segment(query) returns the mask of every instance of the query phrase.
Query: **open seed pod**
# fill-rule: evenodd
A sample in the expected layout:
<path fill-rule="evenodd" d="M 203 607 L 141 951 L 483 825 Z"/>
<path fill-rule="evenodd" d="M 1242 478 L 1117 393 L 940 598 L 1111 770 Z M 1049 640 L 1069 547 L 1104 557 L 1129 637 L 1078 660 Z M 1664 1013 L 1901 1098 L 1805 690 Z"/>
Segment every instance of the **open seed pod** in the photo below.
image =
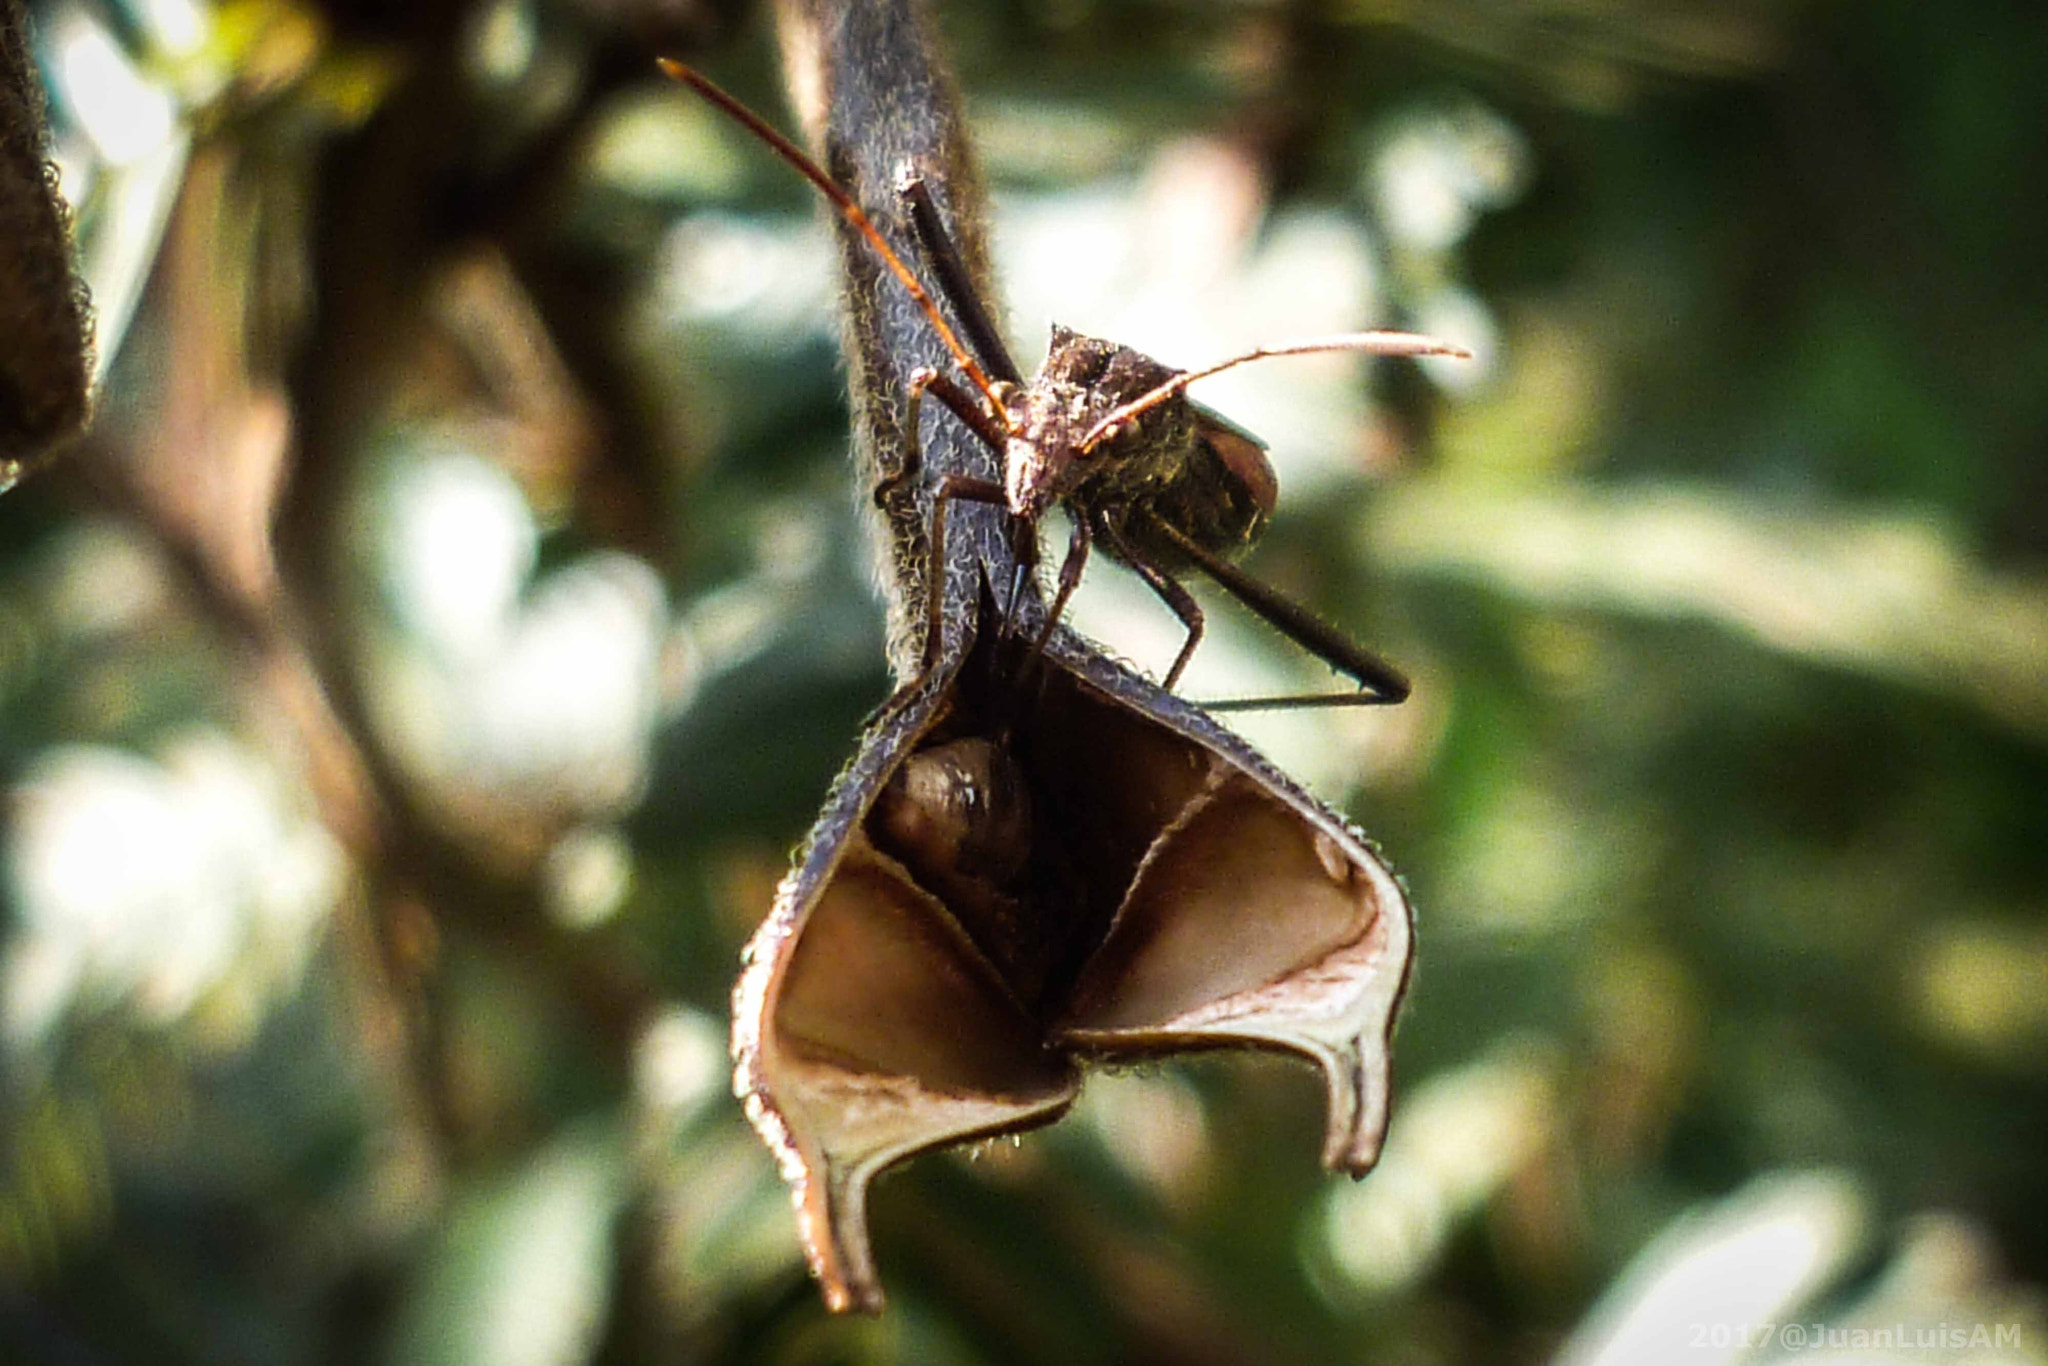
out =
<path fill-rule="evenodd" d="M 966 660 L 868 732 L 749 947 L 735 998 L 735 1087 L 789 1182 L 810 1264 L 833 1309 L 881 1307 L 863 1207 L 875 1174 L 917 1152 L 1051 1122 L 1076 1099 L 1084 1061 L 1246 1046 L 1302 1054 L 1322 1068 L 1330 1097 L 1324 1164 L 1360 1175 L 1376 1160 L 1387 1120 L 1389 1032 L 1410 963 L 1411 911 L 1399 883 L 1362 836 L 1204 713 L 1124 670 L 1068 631 L 1057 631 L 1026 682 L 999 666 L 990 628 Z"/>

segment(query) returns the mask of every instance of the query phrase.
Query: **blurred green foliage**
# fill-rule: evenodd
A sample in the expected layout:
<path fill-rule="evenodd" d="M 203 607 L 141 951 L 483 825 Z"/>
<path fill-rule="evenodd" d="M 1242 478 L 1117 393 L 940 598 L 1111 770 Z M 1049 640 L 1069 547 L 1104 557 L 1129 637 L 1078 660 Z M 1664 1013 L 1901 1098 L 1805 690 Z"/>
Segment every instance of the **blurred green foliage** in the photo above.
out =
<path fill-rule="evenodd" d="M 1284 507 L 1252 565 L 1416 673 L 1417 698 L 1395 713 L 1252 717 L 1246 730 L 1356 815 L 1407 877 L 1422 913 L 1392 1142 L 1380 1170 L 1355 1187 L 1315 1172 L 1315 1079 L 1282 1061 L 1221 1057 L 1097 1080 L 1073 1119 L 1017 1145 L 924 1159 L 880 1186 L 872 1216 L 892 1307 L 881 1321 L 830 1321 L 805 1278 L 781 1184 L 725 1092 L 724 999 L 742 943 L 887 677 L 845 447 L 827 240 L 800 181 L 652 70 L 652 51 L 676 51 L 777 111 L 768 18 L 717 3 L 107 4 L 37 5 L 39 55 L 106 366 L 95 430 L 67 463 L 0 498 L 0 783 L 6 787 L 0 1021 L 0 1357 L 33 1362 L 1281 1362 L 2041 1360 L 2048 1356 L 2048 899 L 2048 219 L 2048 31 L 2025 6 L 1510 4 L 960 3 L 942 12 L 992 184 L 1012 335 L 1028 359 L 1053 318 L 1193 363 L 1280 335 L 1386 323 L 1443 328 L 1482 352 L 1470 372 L 1260 365 L 1209 400 L 1273 439 Z M 1221 604 L 1195 694 L 1323 680 Z M 1080 609 L 1083 628 L 1155 670 L 1176 641 L 1163 610 L 1099 565 Z"/>

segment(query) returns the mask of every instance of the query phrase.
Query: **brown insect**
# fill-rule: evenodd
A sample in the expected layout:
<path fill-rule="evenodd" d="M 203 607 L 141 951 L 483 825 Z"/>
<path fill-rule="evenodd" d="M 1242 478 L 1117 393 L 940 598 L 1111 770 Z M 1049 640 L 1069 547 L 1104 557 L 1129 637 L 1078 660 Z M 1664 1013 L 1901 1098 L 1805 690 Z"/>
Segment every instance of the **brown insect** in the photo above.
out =
<path fill-rule="evenodd" d="M 932 492 L 931 565 L 943 564 L 947 509 L 955 500 L 1001 505 L 1015 517 L 1017 555 L 1024 574 L 1036 567 L 1038 521 L 1057 502 L 1069 508 L 1074 529 L 1036 649 L 1062 616 L 1095 542 L 1138 574 L 1180 618 L 1188 634 L 1163 683 L 1172 690 L 1204 634 L 1203 612 L 1175 573 L 1198 567 L 1259 616 L 1360 685 L 1360 692 L 1307 699 L 1250 699 L 1234 707 L 1311 702 L 1398 703 L 1410 692 L 1406 677 L 1283 595 L 1237 569 L 1225 558 L 1252 545 L 1276 508 L 1278 482 L 1258 439 L 1186 397 L 1189 385 L 1237 366 L 1270 357 L 1344 351 L 1407 357 L 1471 355 L 1465 349 L 1412 333 L 1369 330 L 1258 348 L 1194 371 L 1177 371 L 1131 348 L 1054 326 L 1050 350 L 1037 375 L 1026 384 L 983 305 L 920 177 L 905 175 L 896 187 L 944 294 L 986 364 L 970 351 L 923 286 L 852 198 L 803 152 L 716 85 L 681 63 L 663 59 L 662 70 L 700 92 L 768 145 L 826 195 L 916 301 L 952 355 L 967 383 L 925 366 L 911 375 L 904 464 L 875 490 L 878 503 L 923 472 L 919 428 L 922 398 L 930 393 L 1002 458 L 1001 482 L 956 473 L 941 475 Z M 927 574 L 926 671 L 940 637 L 940 574 Z"/>
<path fill-rule="evenodd" d="M 1273 478 L 1255 441 L 1184 401 L 1187 376 L 1121 347 L 1063 332 L 1033 383 L 1019 381 L 922 180 L 901 168 L 957 163 L 942 91 L 898 6 L 878 2 L 835 9 L 821 48 L 835 77 L 828 144 L 855 129 L 868 163 L 891 165 L 895 193 L 979 361 L 850 196 L 792 146 L 692 71 L 663 63 L 775 146 L 829 196 L 923 311 L 888 306 L 855 278 L 848 289 L 857 394 L 937 394 L 977 438 L 940 430 L 931 445 L 931 528 L 891 515 L 898 564 L 925 534 L 922 666 L 868 728 L 746 950 L 733 1006 L 734 1088 L 789 1184 L 808 1260 L 831 1308 L 879 1309 L 882 1297 L 865 1215 L 875 1175 L 919 1152 L 1052 1122 L 1075 1101 L 1084 1064 L 1203 1049 L 1266 1049 L 1305 1057 L 1320 1069 L 1328 1099 L 1324 1165 L 1360 1175 L 1375 1162 L 1387 1124 L 1389 1034 L 1409 968 L 1413 916 L 1400 884 L 1364 836 L 1198 708 L 1116 663 L 1058 622 L 1090 542 L 1095 539 L 1175 602 L 1170 566 L 1222 564 L 1217 549 L 1250 540 L 1273 507 Z M 1406 687 L 1391 670 L 1257 585 L 1252 607 L 1391 701 Z M 1076 538 L 1050 606 L 1038 597 L 1036 517 L 1060 498 L 1075 512 Z M 926 323 L 943 338 L 969 387 L 926 369 L 898 380 L 894 365 L 927 346 Z M 900 513 L 924 461 L 912 437 L 877 497 Z M 1200 636 L 1199 612 L 1182 611 L 1190 633 L 1170 682 Z M 964 502 L 955 539 L 946 537 L 946 507 Z M 903 436 L 884 403 L 886 440 Z"/>

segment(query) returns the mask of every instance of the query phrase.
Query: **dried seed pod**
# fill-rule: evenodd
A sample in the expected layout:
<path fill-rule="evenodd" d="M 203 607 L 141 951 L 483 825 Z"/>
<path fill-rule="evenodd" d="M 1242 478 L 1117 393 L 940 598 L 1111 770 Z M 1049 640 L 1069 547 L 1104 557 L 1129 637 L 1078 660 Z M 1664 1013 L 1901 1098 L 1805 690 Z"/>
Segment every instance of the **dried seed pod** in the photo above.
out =
<path fill-rule="evenodd" d="M 1019 697 L 987 619 L 962 667 L 875 727 L 832 793 L 801 857 L 749 947 L 735 999 L 736 1088 L 790 1183 L 811 1264 L 832 1307 L 876 1309 L 882 1301 L 865 1227 L 865 1190 L 877 1172 L 920 1151 L 1050 1122 L 1077 1097 L 1084 1061 L 1241 1046 L 1294 1053 L 1321 1067 L 1329 1098 L 1324 1164 L 1359 1175 L 1376 1159 L 1387 1118 L 1389 1033 L 1410 963 L 1411 911 L 1399 884 L 1364 837 L 1200 711 L 1125 670 L 1064 629 L 1049 640 L 1042 685 Z"/>

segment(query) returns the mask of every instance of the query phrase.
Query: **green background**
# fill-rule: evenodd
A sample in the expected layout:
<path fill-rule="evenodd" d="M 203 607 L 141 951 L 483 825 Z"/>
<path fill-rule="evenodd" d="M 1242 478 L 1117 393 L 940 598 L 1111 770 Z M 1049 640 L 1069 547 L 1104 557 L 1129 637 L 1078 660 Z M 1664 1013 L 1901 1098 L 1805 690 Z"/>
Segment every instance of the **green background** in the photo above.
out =
<path fill-rule="evenodd" d="M 107 364 L 95 431 L 53 469 L 0 498 L 0 758 L 7 880 L 0 943 L 0 1355 L 31 1362 L 1454 1362 L 1501 1361 L 2042 1360 L 2048 1245 L 2048 513 L 2048 31 L 2026 5 L 1328 3 L 971 4 L 941 14 L 991 185 L 1011 334 L 1028 368 L 1054 318 L 1197 363 L 1295 327 L 1422 325 L 1483 342 L 1468 375 L 1271 361 L 1211 400 L 1273 439 L 1283 503 L 1250 565 L 1416 675 L 1401 710 L 1260 717 L 1252 733 L 1379 839 L 1419 906 L 1389 1154 L 1357 1187 L 1317 1172 L 1318 1086 L 1284 1059 L 1208 1058 L 1096 1077 L 1076 1115 L 1019 1143 L 923 1159 L 879 1184 L 872 1210 L 889 1314 L 832 1321 L 805 1277 L 780 1182 L 725 1090 L 725 998 L 742 944 L 888 677 L 847 461 L 826 232 L 799 179 L 651 68 L 653 50 L 687 55 L 784 127 L 767 16 L 694 3 L 296 6 L 39 8 L 40 50 Z M 1219 604 L 1207 687 L 1324 684 L 1290 646 Z M 1154 671 L 1175 643 L 1170 619 L 1098 564 L 1080 623 Z M 82 12 L 159 104 L 65 72 Z M 170 115 L 125 165 L 81 130 L 103 104 L 131 131 Z"/>

